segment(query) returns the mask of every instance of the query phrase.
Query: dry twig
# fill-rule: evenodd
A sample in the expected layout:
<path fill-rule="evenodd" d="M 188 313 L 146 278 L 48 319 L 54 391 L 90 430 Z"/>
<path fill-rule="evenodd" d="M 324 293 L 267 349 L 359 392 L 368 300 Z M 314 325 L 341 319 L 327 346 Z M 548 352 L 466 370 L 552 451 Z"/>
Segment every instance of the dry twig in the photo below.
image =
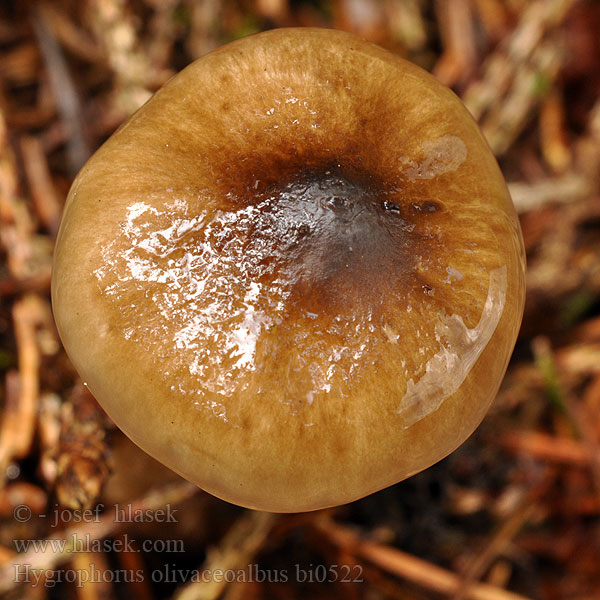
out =
<path fill-rule="evenodd" d="M 210 576 L 214 572 L 238 571 L 248 568 L 250 562 L 263 546 L 269 534 L 278 520 L 278 515 L 254 511 L 246 511 L 238 521 L 233 524 L 218 548 L 209 552 L 208 557 L 201 570 L 209 573 L 208 581 L 193 582 L 187 585 L 175 596 L 175 600 L 215 600 L 220 596 L 227 584 L 226 578 L 218 578 Z"/>
<path fill-rule="evenodd" d="M 457 594 L 461 589 L 461 578 L 456 574 L 391 547 L 362 539 L 349 528 L 335 523 L 330 520 L 315 521 L 315 526 L 333 543 L 339 546 L 352 555 L 365 560 L 388 572 L 417 584 L 429 590 L 448 595 Z M 526 600 L 524 597 L 491 585 L 477 582 L 466 591 L 466 598 L 473 600 Z"/>

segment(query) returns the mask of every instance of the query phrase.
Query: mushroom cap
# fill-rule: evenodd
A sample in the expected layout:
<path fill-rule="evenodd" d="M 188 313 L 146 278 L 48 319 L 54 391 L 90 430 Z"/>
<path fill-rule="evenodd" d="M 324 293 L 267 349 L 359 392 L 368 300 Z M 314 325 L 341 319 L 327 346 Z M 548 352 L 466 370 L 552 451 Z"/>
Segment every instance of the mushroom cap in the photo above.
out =
<path fill-rule="evenodd" d="M 518 221 L 501 172 L 478 127 L 458 98 L 425 71 L 360 38 L 336 30 L 281 29 L 238 40 L 200 58 L 167 83 L 101 147 L 80 172 L 70 191 L 57 241 L 52 286 L 55 317 L 66 350 L 90 390 L 121 429 L 146 452 L 213 495 L 247 507 L 280 512 L 306 511 L 352 501 L 395 483 L 435 463 L 459 446 L 481 421 L 500 385 L 519 330 L 524 300 L 524 250 Z"/>

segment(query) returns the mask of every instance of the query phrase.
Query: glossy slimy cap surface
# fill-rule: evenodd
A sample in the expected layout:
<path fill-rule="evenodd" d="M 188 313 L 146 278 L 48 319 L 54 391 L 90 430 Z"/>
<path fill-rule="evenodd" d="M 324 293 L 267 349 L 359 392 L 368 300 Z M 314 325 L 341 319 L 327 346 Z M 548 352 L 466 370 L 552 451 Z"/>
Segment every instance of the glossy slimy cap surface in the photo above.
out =
<path fill-rule="evenodd" d="M 426 72 L 378 47 L 346 33 L 312 28 L 270 31 L 229 44 L 196 61 L 168 83 L 100 148 L 77 177 L 69 196 L 57 244 L 53 280 L 53 301 L 57 324 L 67 352 L 91 391 L 119 426 L 147 452 L 204 489 L 228 501 L 265 511 L 303 511 L 349 502 L 408 477 L 444 457 L 464 441 L 482 419 L 502 380 L 519 328 L 524 298 L 524 258 L 518 222 L 499 168 L 472 118 L 457 98 Z"/>

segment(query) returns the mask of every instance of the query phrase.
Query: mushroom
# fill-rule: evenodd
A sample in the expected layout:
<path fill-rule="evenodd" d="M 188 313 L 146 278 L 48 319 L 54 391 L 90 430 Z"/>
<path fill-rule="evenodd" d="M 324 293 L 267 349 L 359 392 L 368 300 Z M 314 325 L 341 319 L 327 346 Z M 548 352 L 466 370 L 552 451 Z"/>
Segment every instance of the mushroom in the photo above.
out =
<path fill-rule="evenodd" d="M 52 286 L 56 324 L 71 360 L 97 399 L 122 430 L 146 452 L 210 493 L 242 506 L 277 512 L 305 511 L 350 502 L 411 476 L 448 455 L 468 437 L 483 418 L 500 385 L 518 333 L 524 302 L 524 252 L 518 221 L 501 172 L 478 127 L 458 98 L 425 71 L 358 37 L 337 30 L 278 29 L 235 41 L 197 60 L 168 82 L 96 152 L 79 174 L 70 191 L 57 241 Z"/>

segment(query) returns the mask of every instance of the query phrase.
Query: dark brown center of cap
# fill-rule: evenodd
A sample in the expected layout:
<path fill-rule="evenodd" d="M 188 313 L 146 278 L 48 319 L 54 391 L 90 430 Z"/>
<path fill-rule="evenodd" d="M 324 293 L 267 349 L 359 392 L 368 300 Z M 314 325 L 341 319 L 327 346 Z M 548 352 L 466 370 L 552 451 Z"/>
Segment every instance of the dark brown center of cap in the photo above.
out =
<path fill-rule="evenodd" d="M 399 191 L 388 189 L 367 175 L 345 174 L 340 167 L 299 174 L 290 178 L 287 182 L 269 185 L 260 191 L 260 180 L 249 186 L 248 192 L 254 192 L 254 219 L 249 230 L 244 255 L 250 264 L 259 259 L 258 271 L 270 278 L 286 278 L 290 291 L 290 301 L 301 303 L 304 310 L 334 309 L 339 314 L 341 306 L 354 307 L 356 297 L 371 305 L 378 303 L 384 289 L 410 267 L 415 225 L 404 218 L 398 199 Z"/>

